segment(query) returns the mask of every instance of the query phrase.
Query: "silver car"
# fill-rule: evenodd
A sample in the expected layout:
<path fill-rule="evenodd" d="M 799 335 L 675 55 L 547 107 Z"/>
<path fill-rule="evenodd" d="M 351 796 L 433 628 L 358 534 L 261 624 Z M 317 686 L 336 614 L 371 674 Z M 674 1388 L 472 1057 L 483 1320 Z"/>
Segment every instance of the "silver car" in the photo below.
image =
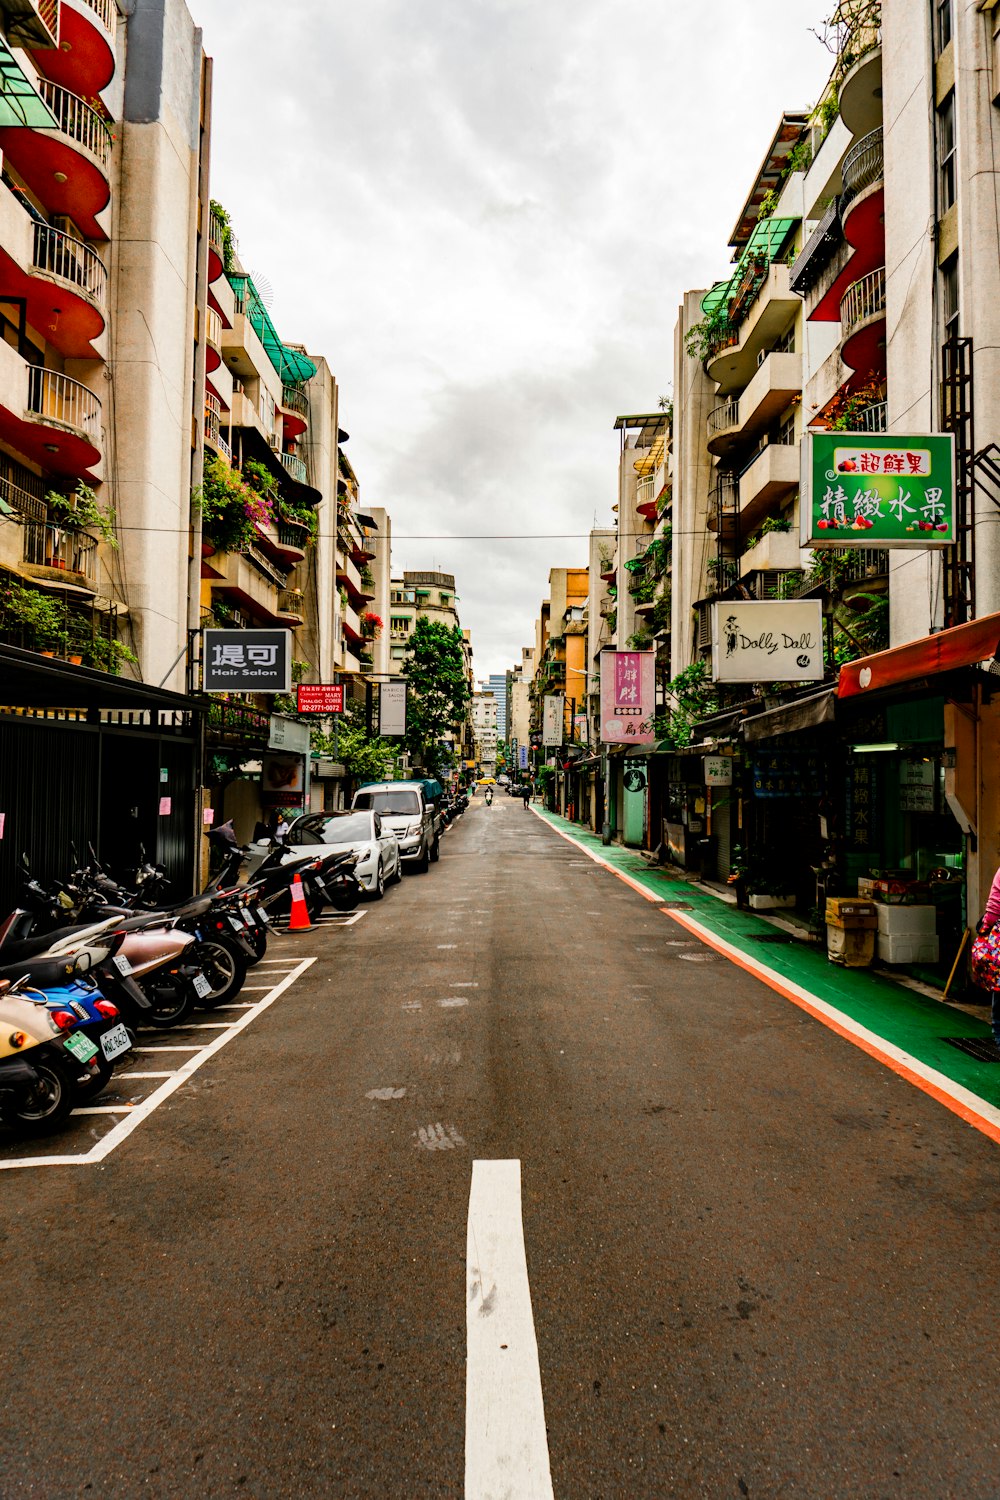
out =
<path fill-rule="evenodd" d="M 371 811 L 341 811 L 332 813 L 309 813 L 296 818 L 290 827 L 284 843 L 287 853 L 297 856 L 315 854 L 319 845 L 328 853 L 352 851 L 359 855 L 355 873 L 364 891 L 374 899 L 382 899 L 386 884 L 401 880 L 401 863 L 399 843 L 393 831 L 385 825 L 379 814 Z"/>

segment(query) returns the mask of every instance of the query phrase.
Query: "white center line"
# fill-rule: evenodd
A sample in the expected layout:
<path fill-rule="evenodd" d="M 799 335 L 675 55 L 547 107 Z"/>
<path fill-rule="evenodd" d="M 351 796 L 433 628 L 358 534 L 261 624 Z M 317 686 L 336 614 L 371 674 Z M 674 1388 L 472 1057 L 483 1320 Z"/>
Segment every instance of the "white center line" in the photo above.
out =
<path fill-rule="evenodd" d="M 490 1500 L 498 1495 L 516 1496 L 518 1500 L 553 1500 L 538 1353 L 531 1308 L 522 1223 L 520 1161 L 474 1161 L 467 1228 L 467 1344 L 465 1500 Z"/>

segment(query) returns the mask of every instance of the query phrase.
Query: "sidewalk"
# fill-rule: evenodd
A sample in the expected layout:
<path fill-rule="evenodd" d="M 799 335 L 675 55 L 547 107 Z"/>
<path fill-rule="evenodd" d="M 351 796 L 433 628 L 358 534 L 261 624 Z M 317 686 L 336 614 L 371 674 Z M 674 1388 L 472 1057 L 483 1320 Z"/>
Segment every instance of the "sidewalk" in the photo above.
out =
<path fill-rule="evenodd" d="M 664 913 L 777 991 L 904 1076 L 1000 1143 L 1000 1064 L 980 1061 L 949 1044 L 945 1037 L 991 1042 L 990 1026 L 963 1011 L 922 996 L 881 973 L 832 965 L 821 949 L 795 939 L 755 913 L 738 909 L 705 887 L 648 864 L 637 852 L 617 845 L 604 846 L 599 837 L 535 805 L 535 814 L 650 898 L 663 903 L 682 902 L 687 909 L 672 909 Z"/>

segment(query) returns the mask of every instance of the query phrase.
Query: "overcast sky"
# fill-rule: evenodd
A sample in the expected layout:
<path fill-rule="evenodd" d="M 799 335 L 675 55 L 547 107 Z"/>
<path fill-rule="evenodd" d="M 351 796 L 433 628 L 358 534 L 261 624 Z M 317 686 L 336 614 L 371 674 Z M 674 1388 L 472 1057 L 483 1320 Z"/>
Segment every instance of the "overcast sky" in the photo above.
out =
<path fill-rule="evenodd" d="M 529 643 L 550 567 L 585 564 L 587 530 L 612 521 L 617 469 L 616 415 L 652 409 L 671 385 L 673 328 L 682 291 L 709 285 L 727 270 L 727 240 L 782 111 L 815 103 L 832 61 L 812 34 L 832 0 L 280 0 L 187 0 L 215 63 L 212 192 L 230 210 L 244 262 L 273 287 L 272 313 L 281 335 L 326 355 L 342 388 L 342 420 L 365 503 L 388 508 L 394 528 L 393 569 L 439 567 L 456 573 L 462 622 L 472 630 L 477 676 L 510 667 Z M 566 539 L 464 540 L 497 533 Z"/>

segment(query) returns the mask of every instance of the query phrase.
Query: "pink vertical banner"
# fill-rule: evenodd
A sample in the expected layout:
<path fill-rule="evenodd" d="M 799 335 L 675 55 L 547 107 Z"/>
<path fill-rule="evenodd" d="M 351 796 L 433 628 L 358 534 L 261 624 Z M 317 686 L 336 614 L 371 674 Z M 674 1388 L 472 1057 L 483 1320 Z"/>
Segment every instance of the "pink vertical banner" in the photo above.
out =
<path fill-rule="evenodd" d="M 608 744 L 654 744 L 653 718 L 655 711 L 655 652 L 606 651 L 601 654 L 601 741 Z"/>

